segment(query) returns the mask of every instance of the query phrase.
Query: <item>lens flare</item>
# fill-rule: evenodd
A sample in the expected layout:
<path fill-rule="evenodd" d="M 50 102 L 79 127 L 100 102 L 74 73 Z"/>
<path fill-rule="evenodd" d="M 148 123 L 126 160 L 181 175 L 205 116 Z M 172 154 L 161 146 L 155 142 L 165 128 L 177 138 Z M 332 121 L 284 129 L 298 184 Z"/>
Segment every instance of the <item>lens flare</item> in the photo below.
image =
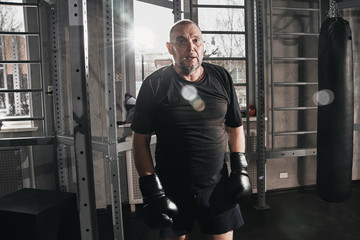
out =
<path fill-rule="evenodd" d="M 193 105 L 194 110 L 200 112 L 204 110 L 205 108 L 205 102 L 199 97 L 198 97 L 193 101 L 191 103 L 192 107 Z"/>
<path fill-rule="evenodd" d="M 313 100 L 315 104 L 319 106 L 323 106 L 328 105 L 332 103 L 334 99 L 334 93 L 330 90 L 326 89 L 316 92 L 313 96 Z"/>
<path fill-rule="evenodd" d="M 184 98 L 185 99 L 189 101 L 191 101 L 195 100 L 198 95 L 197 93 L 197 89 L 195 87 L 188 85 L 186 85 L 182 88 L 181 93 Z"/>
<path fill-rule="evenodd" d="M 185 100 L 186 99 L 191 104 L 194 110 L 199 112 L 204 110 L 205 108 L 205 103 L 198 94 L 197 90 L 194 86 L 186 85 L 182 88 L 181 93 L 181 94 Z"/>

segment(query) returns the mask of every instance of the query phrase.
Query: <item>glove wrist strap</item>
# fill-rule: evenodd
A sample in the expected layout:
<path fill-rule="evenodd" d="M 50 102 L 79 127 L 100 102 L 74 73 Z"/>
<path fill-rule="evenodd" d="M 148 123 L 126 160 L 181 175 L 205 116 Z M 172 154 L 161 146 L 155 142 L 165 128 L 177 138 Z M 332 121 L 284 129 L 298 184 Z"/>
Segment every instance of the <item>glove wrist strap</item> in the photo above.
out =
<path fill-rule="evenodd" d="M 244 153 L 240 152 L 233 152 L 231 153 L 230 154 L 230 159 L 231 169 L 232 171 L 236 170 L 240 170 L 244 169 L 246 170 L 248 166 L 248 162 Z"/>
<path fill-rule="evenodd" d="M 143 198 L 149 200 L 147 199 L 152 199 L 161 197 L 164 195 L 164 191 L 162 186 L 160 180 L 156 174 L 157 173 L 153 173 L 153 174 L 141 177 L 140 176 L 139 183 L 140 188 Z"/>

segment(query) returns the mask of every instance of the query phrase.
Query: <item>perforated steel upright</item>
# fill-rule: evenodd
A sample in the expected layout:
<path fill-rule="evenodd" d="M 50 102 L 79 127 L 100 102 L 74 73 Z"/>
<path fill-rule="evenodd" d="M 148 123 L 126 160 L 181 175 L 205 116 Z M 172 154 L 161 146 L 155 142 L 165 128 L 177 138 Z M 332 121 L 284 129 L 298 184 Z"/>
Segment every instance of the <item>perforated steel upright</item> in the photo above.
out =
<path fill-rule="evenodd" d="M 181 0 L 173 0 L 173 10 L 174 18 L 174 22 L 176 22 L 182 19 L 181 13 L 182 13 L 181 7 L 182 9 Z"/>
<path fill-rule="evenodd" d="M 78 197 L 81 229 L 81 238 L 84 240 L 95 240 L 99 239 L 98 235 L 97 224 L 95 198 L 93 166 L 93 161 L 91 137 L 91 131 L 89 105 L 88 82 L 89 77 L 88 56 L 87 19 L 86 0 L 68 0 L 69 18 L 69 35 L 70 39 L 69 43 L 70 53 L 70 72 L 72 92 L 72 102 L 74 126 L 74 134 L 75 156 L 77 171 Z"/>
<path fill-rule="evenodd" d="M 122 216 L 121 198 L 119 162 L 117 147 L 117 134 L 116 111 L 115 79 L 114 40 L 114 27 L 113 0 L 103 0 L 104 31 L 104 74 L 105 84 L 106 118 L 108 140 L 107 143 L 107 158 L 109 165 L 110 172 L 111 194 L 112 206 L 113 226 L 114 236 L 116 240 L 120 240 L 124 239 L 123 231 Z"/>
<path fill-rule="evenodd" d="M 52 31 L 50 31 L 51 45 L 51 67 L 53 91 L 54 120 L 55 128 L 55 137 L 62 135 L 64 135 L 65 131 L 64 105 L 63 92 L 62 84 L 63 84 L 62 74 L 60 66 L 61 63 L 60 56 L 59 25 L 58 13 L 56 4 L 51 4 L 49 8 L 51 22 L 50 23 Z M 58 169 L 59 187 L 61 191 L 69 191 L 68 168 L 66 159 L 67 151 L 66 145 L 56 141 L 57 146 L 56 147 Z"/>
<path fill-rule="evenodd" d="M 265 134 L 265 90 L 264 67 L 264 52 L 263 29 L 263 1 L 257 0 L 256 3 L 256 14 L 257 46 L 257 106 L 256 110 L 257 114 L 257 151 L 258 155 L 257 166 L 257 203 L 256 207 L 259 209 L 263 209 L 267 208 L 265 200 L 265 171 L 266 157 Z"/>

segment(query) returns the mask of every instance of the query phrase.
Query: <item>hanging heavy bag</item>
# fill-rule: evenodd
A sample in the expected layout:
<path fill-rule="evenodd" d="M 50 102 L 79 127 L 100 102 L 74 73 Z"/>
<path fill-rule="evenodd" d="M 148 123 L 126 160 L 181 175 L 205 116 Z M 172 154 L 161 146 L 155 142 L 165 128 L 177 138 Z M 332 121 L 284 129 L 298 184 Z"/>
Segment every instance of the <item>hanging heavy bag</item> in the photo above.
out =
<path fill-rule="evenodd" d="M 319 98 L 324 95 L 330 101 L 319 101 L 318 112 L 317 156 L 317 188 L 320 198 L 329 202 L 341 202 L 349 199 L 352 176 L 353 146 L 354 99 L 353 86 L 353 68 L 352 41 L 351 30 L 347 21 L 340 17 L 332 17 L 326 19 L 322 24 L 319 38 L 318 63 Z"/>

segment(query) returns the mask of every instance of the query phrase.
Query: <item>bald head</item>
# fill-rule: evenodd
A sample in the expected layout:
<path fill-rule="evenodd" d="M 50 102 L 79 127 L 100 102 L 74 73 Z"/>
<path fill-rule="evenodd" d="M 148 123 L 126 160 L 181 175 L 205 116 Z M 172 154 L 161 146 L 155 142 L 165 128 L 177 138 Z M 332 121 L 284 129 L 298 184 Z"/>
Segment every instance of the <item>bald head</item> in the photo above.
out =
<path fill-rule="evenodd" d="M 186 25 L 194 24 L 201 32 L 201 30 L 197 24 L 193 21 L 188 19 L 182 19 L 184 20 L 180 20 L 175 23 L 171 28 L 169 34 L 169 40 L 170 42 L 172 38 L 172 34 L 176 28 L 181 27 L 188 26 Z"/>

